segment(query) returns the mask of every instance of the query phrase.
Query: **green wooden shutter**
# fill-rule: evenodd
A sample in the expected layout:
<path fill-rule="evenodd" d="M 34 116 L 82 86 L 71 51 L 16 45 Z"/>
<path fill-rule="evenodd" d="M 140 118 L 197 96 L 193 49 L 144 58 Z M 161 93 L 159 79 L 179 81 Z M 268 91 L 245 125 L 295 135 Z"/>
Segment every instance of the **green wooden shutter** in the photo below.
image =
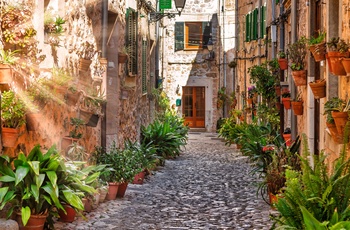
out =
<path fill-rule="evenodd" d="M 172 0 L 159 0 L 159 7 L 161 10 L 168 9 L 172 9 Z"/>
<path fill-rule="evenodd" d="M 254 12 L 253 14 L 254 11 L 253 11 L 249 13 L 250 17 L 250 21 L 249 19 L 250 23 L 250 41 L 251 41 L 255 38 L 253 37 L 254 35 L 254 27 L 253 16 Z"/>
<path fill-rule="evenodd" d="M 184 50 L 184 22 L 175 22 L 175 51 Z"/>
<path fill-rule="evenodd" d="M 246 38 L 246 42 L 249 42 L 250 40 L 250 20 L 249 22 L 250 17 L 248 13 L 246 16 L 246 23 L 245 21 L 246 25 L 246 36 L 245 36 Z"/>
<path fill-rule="evenodd" d="M 147 40 L 143 40 L 142 43 L 142 92 L 143 94 L 147 92 L 147 58 L 148 44 Z"/>
<path fill-rule="evenodd" d="M 253 29 L 253 40 L 257 40 L 258 36 L 258 9 L 256 9 L 258 8 L 254 9 L 253 14 L 253 27 L 252 25 Z"/>
<path fill-rule="evenodd" d="M 129 56 L 128 69 L 129 73 L 134 74 L 132 75 L 137 75 L 137 47 L 138 49 L 137 43 L 137 39 L 138 33 L 137 29 L 138 25 L 137 14 L 133 9 L 129 8 L 127 11 L 126 18 L 127 25 L 126 26 L 126 44 L 128 51 Z"/>

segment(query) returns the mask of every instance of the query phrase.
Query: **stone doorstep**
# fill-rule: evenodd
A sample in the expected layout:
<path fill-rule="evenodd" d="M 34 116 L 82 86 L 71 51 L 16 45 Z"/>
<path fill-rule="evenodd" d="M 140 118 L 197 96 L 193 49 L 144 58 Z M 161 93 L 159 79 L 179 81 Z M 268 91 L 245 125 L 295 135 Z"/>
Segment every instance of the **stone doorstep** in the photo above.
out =
<path fill-rule="evenodd" d="M 4 219 L 0 219 L 0 230 L 19 230 L 19 227 L 17 222 L 13 220 L 9 219 L 9 220 Z"/>

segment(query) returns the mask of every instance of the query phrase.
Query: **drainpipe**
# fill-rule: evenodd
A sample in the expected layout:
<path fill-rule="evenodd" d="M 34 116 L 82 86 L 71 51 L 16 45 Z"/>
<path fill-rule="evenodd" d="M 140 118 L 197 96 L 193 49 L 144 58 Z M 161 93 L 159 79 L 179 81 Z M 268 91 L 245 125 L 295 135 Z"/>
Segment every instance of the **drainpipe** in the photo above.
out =
<path fill-rule="evenodd" d="M 272 15 L 271 32 L 271 37 L 272 37 L 276 35 L 276 30 L 275 19 L 276 21 L 275 14 L 275 6 L 276 2 L 275 0 L 271 0 L 272 11 Z M 275 53 L 275 43 L 277 42 L 276 40 L 271 42 L 273 42 L 273 44 L 271 48 L 271 57 L 272 59 L 275 58 L 276 54 Z M 282 2 L 281 5 L 283 5 Z"/>
<path fill-rule="evenodd" d="M 101 57 L 107 59 L 107 43 L 108 23 L 108 0 L 103 0 L 102 3 L 102 40 Z M 101 119 L 101 144 L 102 148 L 106 149 L 107 145 L 106 136 L 106 119 Z M 106 85 L 107 71 L 107 67 L 106 70 L 103 75 L 102 90 L 102 92 L 106 92 L 107 95 Z M 107 118 L 106 113 L 107 112 L 106 105 L 108 103 L 103 103 L 102 109 L 103 115 L 104 113 Z"/>
<path fill-rule="evenodd" d="M 280 30 L 280 35 L 279 50 L 284 51 L 285 51 L 285 20 L 283 19 L 280 24 L 279 26 Z M 280 113 L 280 133 L 283 133 L 284 131 L 284 116 L 285 112 L 283 106 L 281 106 Z M 284 10 L 284 5 L 282 4 L 280 4 L 280 19 L 282 19 L 282 15 L 285 13 Z M 285 76 L 285 71 L 283 70 L 280 76 L 280 81 L 285 81 L 284 74 Z M 287 109 L 286 114 L 288 114 L 288 110 Z M 288 72 L 287 73 L 288 75 Z"/>
<path fill-rule="evenodd" d="M 159 83 L 159 49 L 160 48 L 159 43 L 159 22 L 158 20 L 155 24 L 155 38 L 156 42 L 155 49 L 155 80 L 156 80 L 155 84 L 155 88 L 159 88 L 160 84 Z M 159 12 L 159 1 L 157 0 L 156 3 L 156 12 Z"/>
<path fill-rule="evenodd" d="M 295 43 L 297 40 L 297 0 L 292 0 L 291 7 L 291 43 Z M 291 122 L 292 140 L 295 140 L 297 132 L 297 120 L 296 115 L 293 114 L 291 117 Z M 291 77 L 287 80 L 289 80 L 289 84 L 291 87 L 291 97 L 294 98 L 296 97 L 296 87 Z"/>
<path fill-rule="evenodd" d="M 227 62 L 226 58 L 225 41 L 225 10 L 224 8 L 225 0 L 222 0 L 222 19 L 223 36 L 221 37 L 223 38 L 222 41 L 223 59 L 223 85 L 225 88 L 227 84 L 226 79 L 227 76 L 226 71 L 226 62 Z M 224 103 L 223 112 L 223 117 L 226 117 L 227 111 L 227 107 Z"/>

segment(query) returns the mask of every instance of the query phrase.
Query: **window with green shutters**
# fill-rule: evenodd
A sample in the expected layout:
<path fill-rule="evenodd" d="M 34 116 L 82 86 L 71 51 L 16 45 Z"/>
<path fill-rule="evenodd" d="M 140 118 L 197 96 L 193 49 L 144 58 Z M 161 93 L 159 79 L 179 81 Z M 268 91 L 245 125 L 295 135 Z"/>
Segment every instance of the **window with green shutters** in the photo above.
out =
<path fill-rule="evenodd" d="M 206 22 L 175 22 L 175 51 L 184 50 L 197 50 L 202 48 L 205 47 L 211 36 L 211 28 L 210 23 Z"/>
<path fill-rule="evenodd" d="M 250 12 L 245 16 L 245 42 L 249 42 L 253 40 L 257 40 L 259 38 L 263 38 L 266 34 L 266 6 L 261 6 L 260 10 L 257 8 Z"/>
<path fill-rule="evenodd" d="M 148 44 L 147 40 L 143 40 L 142 43 L 142 94 L 147 93 L 147 58 Z"/>
<path fill-rule="evenodd" d="M 137 27 L 138 19 L 137 12 L 130 8 L 128 10 L 127 8 L 126 19 L 126 46 L 128 53 L 129 57 L 128 66 L 128 72 L 133 75 L 137 75 L 137 67 L 138 69 L 137 62 L 137 38 L 138 34 Z"/>

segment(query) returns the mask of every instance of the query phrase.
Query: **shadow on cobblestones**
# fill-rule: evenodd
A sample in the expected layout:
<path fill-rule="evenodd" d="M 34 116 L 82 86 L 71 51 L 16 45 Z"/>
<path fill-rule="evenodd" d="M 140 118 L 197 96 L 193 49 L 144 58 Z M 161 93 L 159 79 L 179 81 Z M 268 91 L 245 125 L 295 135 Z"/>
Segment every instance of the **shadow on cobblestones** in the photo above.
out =
<path fill-rule="evenodd" d="M 269 218 L 270 207 L 260 198 L 256 194 L 258 179 L 249 174 L 251 169 L 246 159 L 233 147 L 225 146 L 214 134 L 204 133 L 190 133 L 188 144 L 182 155 L 175 160 L 168 160 L 163 168 L 161 168 L 142 185 L 130 185 L 124 198 L 106 202 L 99 205 L 97 209 L 87 215 L 89 221 L 79 220 L 69 224 L 56 223 L 56 229 L 119 229 L 124 230 L 163 229 L 176 229 L 180 230 L 191 229 L 257 229 L 268 230 L 271 225 Z"/>

